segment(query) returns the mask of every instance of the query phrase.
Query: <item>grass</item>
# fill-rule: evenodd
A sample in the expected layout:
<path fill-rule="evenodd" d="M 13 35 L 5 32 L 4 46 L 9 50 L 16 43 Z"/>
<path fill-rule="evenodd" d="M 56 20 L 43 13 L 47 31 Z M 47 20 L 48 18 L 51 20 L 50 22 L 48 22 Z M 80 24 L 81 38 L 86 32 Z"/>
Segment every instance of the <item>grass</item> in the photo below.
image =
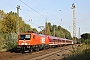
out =
<path fill-rule="evenodd" d="M 69 57 L 64 58 L 61 60 L 90 60 L 90 49 L 89 45 L 87 46 L 88 45 L 84 45 L 82 46 L 77 48 L 77 50 L 73 52 L 72 53 Z M 88 47 L 88 48 L 87 49 L 87 47 Z"/>

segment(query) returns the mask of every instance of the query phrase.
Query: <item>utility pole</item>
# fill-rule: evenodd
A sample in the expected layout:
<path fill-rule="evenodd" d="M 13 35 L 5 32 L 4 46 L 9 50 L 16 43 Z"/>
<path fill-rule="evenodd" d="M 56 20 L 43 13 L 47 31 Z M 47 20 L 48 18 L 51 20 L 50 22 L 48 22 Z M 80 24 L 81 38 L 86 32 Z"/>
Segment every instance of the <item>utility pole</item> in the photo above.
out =
<path fill-rule="evenodd" d="M 72 6 L 73 12 L 73 38 L 74 46 L 72 45 L 73 50 L 76 49 L 76 13 L 75 15 L 76 11 L 76 9 L 75 11 L 76 7 L 73 2 Z"/>
<path fill-rule="evenodd" d="M 16 23 L 16 31 L 18 35 L 19 33 L 19 12 L 20 6 L 18 4 L 16 8 L 17 8 L 17 13 L 18 15 Z"/>
<path fill-rule="evenodd" d="M 55 36 L 55 26 L 54 28 L 54 38 Z"/>

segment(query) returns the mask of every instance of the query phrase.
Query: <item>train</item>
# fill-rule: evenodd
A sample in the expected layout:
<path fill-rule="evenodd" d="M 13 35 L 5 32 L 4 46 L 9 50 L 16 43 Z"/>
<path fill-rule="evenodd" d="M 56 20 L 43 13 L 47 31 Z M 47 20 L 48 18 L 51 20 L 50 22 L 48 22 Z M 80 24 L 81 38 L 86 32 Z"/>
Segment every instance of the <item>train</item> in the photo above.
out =
<path fill-rule="evenodd" d="M 48 49 L 48 48 L 60 46 L 65 45 L 69 45 L 73 44 L 73 40 L 65 39 L 66 38 L 61 38 L 53 36 L 41 34 L 29 31 L 28 32 L 20 33 L 18 36 L 18 49 L 22 51 L 29 50 L 27 51 L 31 52 L 35 50 L 38 51 L 44 49 Z"/>

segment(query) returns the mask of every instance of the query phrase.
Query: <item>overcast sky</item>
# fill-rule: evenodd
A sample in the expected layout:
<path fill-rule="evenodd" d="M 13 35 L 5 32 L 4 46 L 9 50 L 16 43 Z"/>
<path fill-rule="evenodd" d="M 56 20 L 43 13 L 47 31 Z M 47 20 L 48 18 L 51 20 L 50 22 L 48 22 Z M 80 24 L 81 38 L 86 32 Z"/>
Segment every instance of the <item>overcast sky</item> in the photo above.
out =
<path fill-rule="evenodd" d="M 89 27 L 90 23 L 90 7 L 89 9 L 90 5 L 90 0 L 0 0 L 0 8 L 2 11 L 3 9 L 5 13 L 7 13 L 11 11 L 15 12 L 17 11 L 16 7 L 18 6 L 16 5 L 20 5 L 21 10 L 20 11 L 19 15 L 22 17 L 23 21 L 24 21 L 29 24 L 31 25 L 31 27 L 36 28 L 38 28 L 36 29 L 40 31 L 41 30 L 37 27 L 39 26 L 45 26 L 45 22 L 47 17 L 47 21 L 50 22 L 51 22 L 52 26 L 54 24 L 58 26 L 59 25 L 60 25 L 66 29 L 71 32 L 72 35 L 72 30 L 73 14 L 73 10 L 71 8 L 73 3 L 75 4 L 76 8 L 76 34 L 78 38 L 79 28 L 80 26 L 81 32 L 80 30 L 81 34 L 87 32 L 89 32 L 90 34 L 90 25 Z M 32 21 L 28 21 L 30 20 L 32 19 Z M 62 18 L 62 22 L 61 20 Z M 69 27 L 70 25 L 70 29 Z M 26 4 L 28 5 L 25 5 Z M 59 11 L 60 10 L 62 11 Z"/>

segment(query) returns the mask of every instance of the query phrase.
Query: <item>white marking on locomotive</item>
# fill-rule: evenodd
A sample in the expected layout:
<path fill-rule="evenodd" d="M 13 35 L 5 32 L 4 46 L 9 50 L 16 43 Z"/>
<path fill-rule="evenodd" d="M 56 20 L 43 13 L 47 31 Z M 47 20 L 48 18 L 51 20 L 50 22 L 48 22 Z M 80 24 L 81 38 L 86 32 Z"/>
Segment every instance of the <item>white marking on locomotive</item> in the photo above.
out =
<path fill-rule="evenodd" d="M 41 39 L 42 43 L 45 43 L 45 38 L 43 36 Z"/>

